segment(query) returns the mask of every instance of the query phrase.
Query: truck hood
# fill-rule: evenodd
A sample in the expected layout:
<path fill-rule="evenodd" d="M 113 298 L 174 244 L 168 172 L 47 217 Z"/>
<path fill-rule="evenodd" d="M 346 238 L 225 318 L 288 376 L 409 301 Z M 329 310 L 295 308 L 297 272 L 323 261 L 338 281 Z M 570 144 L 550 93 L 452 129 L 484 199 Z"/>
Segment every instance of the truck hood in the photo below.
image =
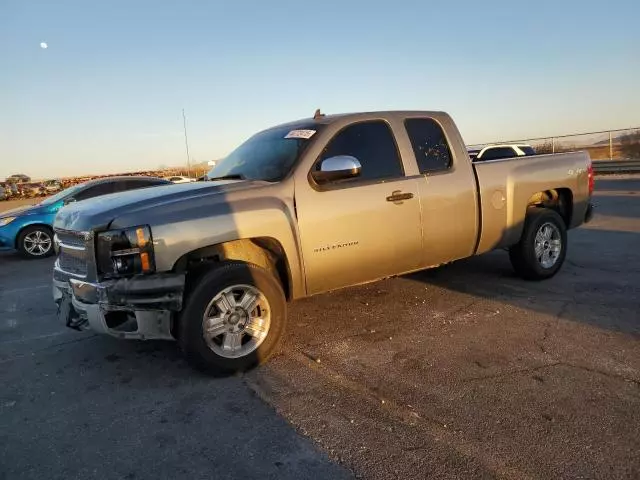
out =
<path fill-rule="evenodd" d="M 145 212 L 169 209 L 183 203 L 188 205 L 205 202 L 209 199 L 213 202 L 230 192 L 255 188 L 266 185 L 268 182 L 258 181 L 225 180 L 219 181 L 176 184 L 151 187 L 120 193 L 106 195 L 75 203 L 68 204 L 59 211 L 54 222 L 54 228 L 67 230 L 88 232 L 94 230 L 106 230 L 115 219 L 124 215 L 129 217 L 133 214 L 141 219 L 140 224 L 144 224 Z"/>

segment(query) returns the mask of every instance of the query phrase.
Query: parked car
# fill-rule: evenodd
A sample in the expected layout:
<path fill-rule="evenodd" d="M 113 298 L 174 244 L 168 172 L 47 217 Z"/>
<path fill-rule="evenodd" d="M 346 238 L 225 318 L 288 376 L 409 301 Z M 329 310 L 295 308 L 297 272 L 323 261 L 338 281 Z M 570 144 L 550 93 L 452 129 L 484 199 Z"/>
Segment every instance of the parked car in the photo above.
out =
<path fill-rule="evenodd" d="M 503 144 L 499 145 L 489 145 L 479 150 L 469 150 L 469 155 L 473 161 L 483 161 L 500 159 L 535 155 L 536 153 L 532 146 L 527 144 Z"/>
<path fill-rule="evenodd" d="M 9 183 L 27 183 L 31 181 L 31 179 L 29 176 L 22 174 L 15 174 L 6 178 L 6 182 Z"/>
<path fill-rule="evenodd" d="M 43 182 L 43 186 L 46 193 L 47 194 L 51 194 L 56 193 L 62 190 L 63 190 L 62 184 L 60 180 L 56 179 L 51 179 Z"/>
<path fill-rule="evenodd" d="M 428 268 L 497 249 L 508 249 L 513 269 L 525 279 L 540 280 L 554 276 L 562 266 L 567 250 L 567 231 L 591 219 L 592 165 L 587 152 L 535 156 L 524 162 L 517 158 L 472 164 L 456 125 L 446 113 L 409 111 L 322 116 L 277 126 L 254 135 L 208 172 L 209 181 L 126 193 L 108 202 L 94 201 L 70 205 L 58 214 L 54 226 L 61 237 L 60 252 L 54 268 L 54 298 L 59 307 L 59 318 L 73 329 L 90 329 L 122 339 L 177 339 L 188 360 L 197 367 L 218 373 L 244 370 L 266 360 L 275 351 L 286 325 L 286 301 Z"/>
<path fill-rule="evenodd" d="M 27 198 L 32 198 L 42 196 L 45 194 L 45 190 L 42 184 L 38 183 L 22 183 L 18 185 L 22 197 Z"/>
<path fill-rule="evenodd" d="M 17 250 L 27 258 L 35 258 L 48 256 L 54 253 L 52 224 L 57 213 L 64 205 L 103 195 L 158 185 L 165 185 L 171 183 L 163 179 L 150 177 L 112 177 L 87 182 L 73 186 L 54 195 L 35 205 L 25 206 L 0 213 L 0 250 Z"/>
<path fill-rule="evenodd" d="M 192 178 L 183 176 L 172 176 L 170 177 L 166 177 L 166 179 L 173 183 L 188 183 L 195 182 L 196 180 Z"/>
<path fill-rule="evenodd" d="M 20 191 L 18 188 L 18 184 L 14 182 L 7 182 L 6 185 L 5 190 L 7 193 L 7 198 L 12 198 L 19 197 L 20 195 Z"/>

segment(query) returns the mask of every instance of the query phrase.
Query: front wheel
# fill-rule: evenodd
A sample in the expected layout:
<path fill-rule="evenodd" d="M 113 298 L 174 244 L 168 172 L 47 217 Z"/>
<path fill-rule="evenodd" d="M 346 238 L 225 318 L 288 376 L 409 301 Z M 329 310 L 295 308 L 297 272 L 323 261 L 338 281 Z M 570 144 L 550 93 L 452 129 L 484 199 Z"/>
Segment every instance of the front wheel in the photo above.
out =
<path fill-rule="evenodd" d="M 560 269 L 565 260 L 567 249 L 567 235 L 565 223 L 558 213 L 552 210 L 543 208 L 534 208 L 529 211 L 526 217 L 523 233 L 519 243 L 510 248 L 509 254 L 512 265 L 517 274 L 528 280 L 542 280 L 554 276 Z"/>
<path fill-rule="evenodd" d="M 26 258 L 33 259 L 47 257 L 54 254 L 53 241 L 53 232 L 49 227 L 41 225 L 34 225 L 26 228 L 20 232 L 17 241 L 17 246 L 20 253 Z"/>
<path fill-rule="evenodd" d="M 187 299 L 185 307 L 179 319 L 178 341 L 188 361 L 195 367 L 213 374 L 227 374 L 246 370 L 265 362 L 276 350 L 285 328 L 286 318 L 286 300 L 279 281 L 267 270 L 252 264 L 241 262 L 225 262 L 216 267 L 201 278 Z"/>

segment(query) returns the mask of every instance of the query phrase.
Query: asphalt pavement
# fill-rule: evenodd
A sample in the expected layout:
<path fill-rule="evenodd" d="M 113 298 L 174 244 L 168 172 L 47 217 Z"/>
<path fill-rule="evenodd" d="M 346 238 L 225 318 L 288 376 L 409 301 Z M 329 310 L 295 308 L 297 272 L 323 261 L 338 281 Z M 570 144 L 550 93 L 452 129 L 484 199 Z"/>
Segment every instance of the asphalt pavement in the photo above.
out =
<path fill-rule="evenodd" d="M 266 365 L 244 375 L 223 379 L 205 377 L 188 368 L 171 342 L 125 342 L 66 330 L 57 321 L 49 292 L 52 260 L 24 261 L 11 253 L 0 257 L 0 478 L 347 478 L 352 475 L 365 478 L 640 478 L 640 178 L 598 178 L 596 185 L 596 216 L 592 223 L 570 232 L 566 265 L 554 279 L 538 283 L 525 282 L 513 275 L 505 252 L 495 252 L 425 272 L 301 300 L 291 305 L 289 329 L 281 354 Z"/>

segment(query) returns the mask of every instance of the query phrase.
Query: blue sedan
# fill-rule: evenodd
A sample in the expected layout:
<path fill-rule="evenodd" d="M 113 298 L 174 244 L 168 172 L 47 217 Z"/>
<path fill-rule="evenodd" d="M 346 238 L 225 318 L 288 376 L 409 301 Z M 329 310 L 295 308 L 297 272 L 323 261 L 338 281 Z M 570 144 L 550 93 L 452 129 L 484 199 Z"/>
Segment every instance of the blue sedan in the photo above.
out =
<path fill-rule="evenodd" d="M 52 224 L 59 209 L 69 203 L 88 199 L 103 195 L 159 185 L 172 184 L 167 180 L 155 177 L 129 176 L 131 177 L 112 177 L 90 181 L 66 189 L 48 198 L 36 205 L 28 206 L 6 211 L 0 213 L 0 250 L 17 250 L 27 258 L 39 258 L 49 256 L 54 253 Z"/>

